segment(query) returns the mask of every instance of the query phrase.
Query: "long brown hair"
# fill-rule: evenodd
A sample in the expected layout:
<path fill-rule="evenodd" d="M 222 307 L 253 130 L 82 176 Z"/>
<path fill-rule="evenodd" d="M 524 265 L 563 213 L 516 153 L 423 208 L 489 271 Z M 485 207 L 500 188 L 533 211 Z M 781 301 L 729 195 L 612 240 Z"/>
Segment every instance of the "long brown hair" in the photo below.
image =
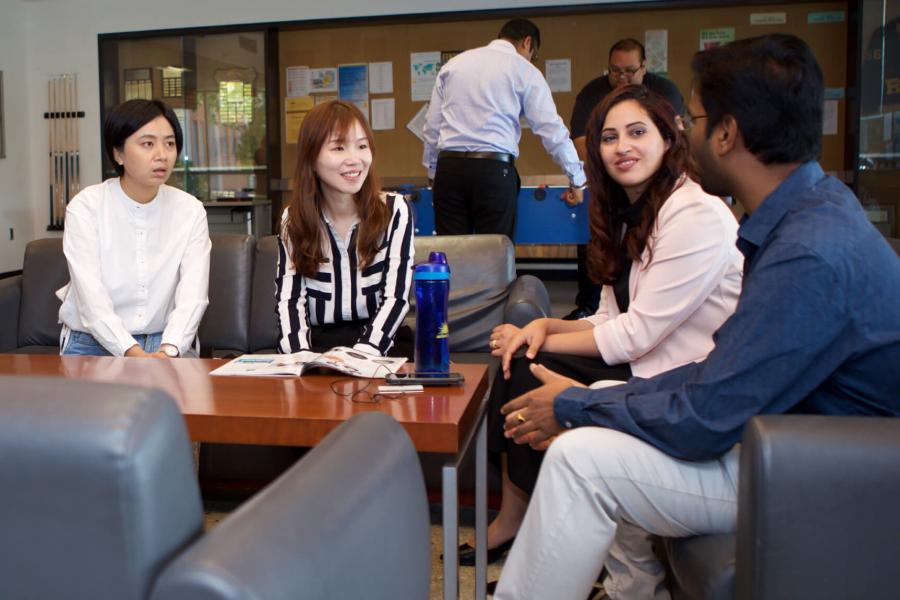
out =
<path fill-rule="evenodd" d="M 390 218 L 387 206 L 379 197 L 380 184 L 374 168 L 375 149 L 373 133 L 365 117 L 354 104 L 338 100 L 317 105 L 307 114 L 300 129 L 297 147 L 297 160 L 293 181 L 293 193 L 281 234 L 290 244 L 292 251 L 291 258 L 298 274 L 310 277 L 316 274 L 321 264 L 327 261 L 324 249 L 325 234 L 322 219 L 322 205 L 324 198 L 315 167 L 321 149 L 335 133 L 345 138 L 354 124 L 358 122 L 365 133 L 372 153 L 372 163 L 360 191 L 354 196 L 360 221 L 357 238 L 357 250 L 360 270 L 369 265 L 377 253 Z"/>
<path fill-rule="evenodd" d="M 615 89 L 594 109 L 589 118 L 586 133 L 586 145 L 587 153 L 586 168 L 591 198 L 589 207 L 590 235 L 587 252 L 588 274 L 596 282 L 611 284 L 622 270 L 619 238 L 623 224 L 619 214 L 630 204 L 625 191 L 608 173 L 602 159 L 600 148 L 603 128 L 609 111 L 617 104 L 631 100 L 637 102 L 650 117 L 669 147 L 665 152 L 660 167 L 652 176 L 641 198 L 645 203 L 638 225 L 629 229 L 622 242 L 630 260 L 640 260 L 660 209 L 679 183 L 683 175 L 690 172 L 686 139 L 677 123 L 674 108 L 665 98 L 639 85 L 628 85 Z"/>

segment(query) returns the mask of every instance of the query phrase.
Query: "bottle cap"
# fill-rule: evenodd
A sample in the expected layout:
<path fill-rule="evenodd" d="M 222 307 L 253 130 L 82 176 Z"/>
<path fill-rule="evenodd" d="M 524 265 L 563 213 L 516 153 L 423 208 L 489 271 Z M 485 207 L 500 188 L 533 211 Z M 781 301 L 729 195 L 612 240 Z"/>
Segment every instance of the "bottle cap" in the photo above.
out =
<path fill-rule="evenodd" d="M 414 268 L 413 280 L 449 280 L 450 276 L 450 269 L 446 259 L 445 253 L 436 251 L 430 253 L 428 262 L 416 264 Z"/>

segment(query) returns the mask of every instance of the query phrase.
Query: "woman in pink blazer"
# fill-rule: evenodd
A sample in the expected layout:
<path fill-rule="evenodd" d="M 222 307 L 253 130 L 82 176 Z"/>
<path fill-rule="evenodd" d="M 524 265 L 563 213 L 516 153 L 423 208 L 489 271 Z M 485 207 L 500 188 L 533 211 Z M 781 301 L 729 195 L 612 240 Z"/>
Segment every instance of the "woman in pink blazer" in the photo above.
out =
<path fill-rule="evenodd" d="M 489 449 L 494 463 L 502 466 L 503 495 L 500 513 L 488 528 L 488 560 L 498 560 L 510 546 L 522 520 L 544 453 L 511 442 L 503 437 L 503 418 L 498 409 L 507 401 L 541 385 L 529 369 L 532 361 L 582 383 L 650 376 L 705 357 L 714 346 L 713 334 L 734 310 L 740 291 L 743 258 L 736 248 L 737 221 L 721 199 L 705 193 L 692 178 L 686 141 L 671 105 L 660 96 L 636 84 L 614 90 L 592 113 L 587 128 L 587 171 L 590 190 L 590 217 L 591 239 L 588 246 L 588 268 L 593 279 L 604 284 L 597 314 L 577 321 L 541 318 L 520 329 L 507 323 L 494 329 L 490 338 L 492 354 L 502 359 L 502 370 L 493 383 L 489 408 Z M 474 563 L 474 549 L 466 543 L 460 549 L 461 564 Z M 525 347 L 524 357 L 516 351 Z"/>

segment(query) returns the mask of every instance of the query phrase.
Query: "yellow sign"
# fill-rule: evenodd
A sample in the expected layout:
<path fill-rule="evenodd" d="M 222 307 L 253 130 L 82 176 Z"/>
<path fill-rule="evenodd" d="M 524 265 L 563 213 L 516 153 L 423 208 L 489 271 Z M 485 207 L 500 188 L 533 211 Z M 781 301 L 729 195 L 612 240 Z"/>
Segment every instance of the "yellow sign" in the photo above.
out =
<path fill-rule="evenodd" d="M 285 140 L 291 144 L 296 144 L 298 140 L 300 128 L 306 115 L 314 106 L 314 99 L 310 96 L 304 96 L 300 97 L 289 97 L 285 98 Z"/>
<path fill-rule="evenodd" d="M 308 111 L 314 107 L 314 100 L 312 96 L 302 96 L 300 97 L 289 97 L 285 98 L 285 108 L 286 112 Z"/>

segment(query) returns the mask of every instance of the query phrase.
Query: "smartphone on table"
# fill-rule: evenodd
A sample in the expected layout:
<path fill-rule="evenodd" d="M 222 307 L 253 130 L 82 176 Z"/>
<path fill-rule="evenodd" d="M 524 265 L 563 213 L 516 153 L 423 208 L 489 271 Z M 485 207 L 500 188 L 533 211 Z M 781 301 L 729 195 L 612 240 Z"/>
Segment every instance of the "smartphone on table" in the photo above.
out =
<path fill-rule="evenodd" d="M 384 378 L 387 385 L 411 385 L 434 386 L 445 386 L 462 385 L 464 382 L 464 376 L 460 373 L 456 372 L 442 373 L 413 373 L 400 372 L 393 374 L 389 374 Z"/>

